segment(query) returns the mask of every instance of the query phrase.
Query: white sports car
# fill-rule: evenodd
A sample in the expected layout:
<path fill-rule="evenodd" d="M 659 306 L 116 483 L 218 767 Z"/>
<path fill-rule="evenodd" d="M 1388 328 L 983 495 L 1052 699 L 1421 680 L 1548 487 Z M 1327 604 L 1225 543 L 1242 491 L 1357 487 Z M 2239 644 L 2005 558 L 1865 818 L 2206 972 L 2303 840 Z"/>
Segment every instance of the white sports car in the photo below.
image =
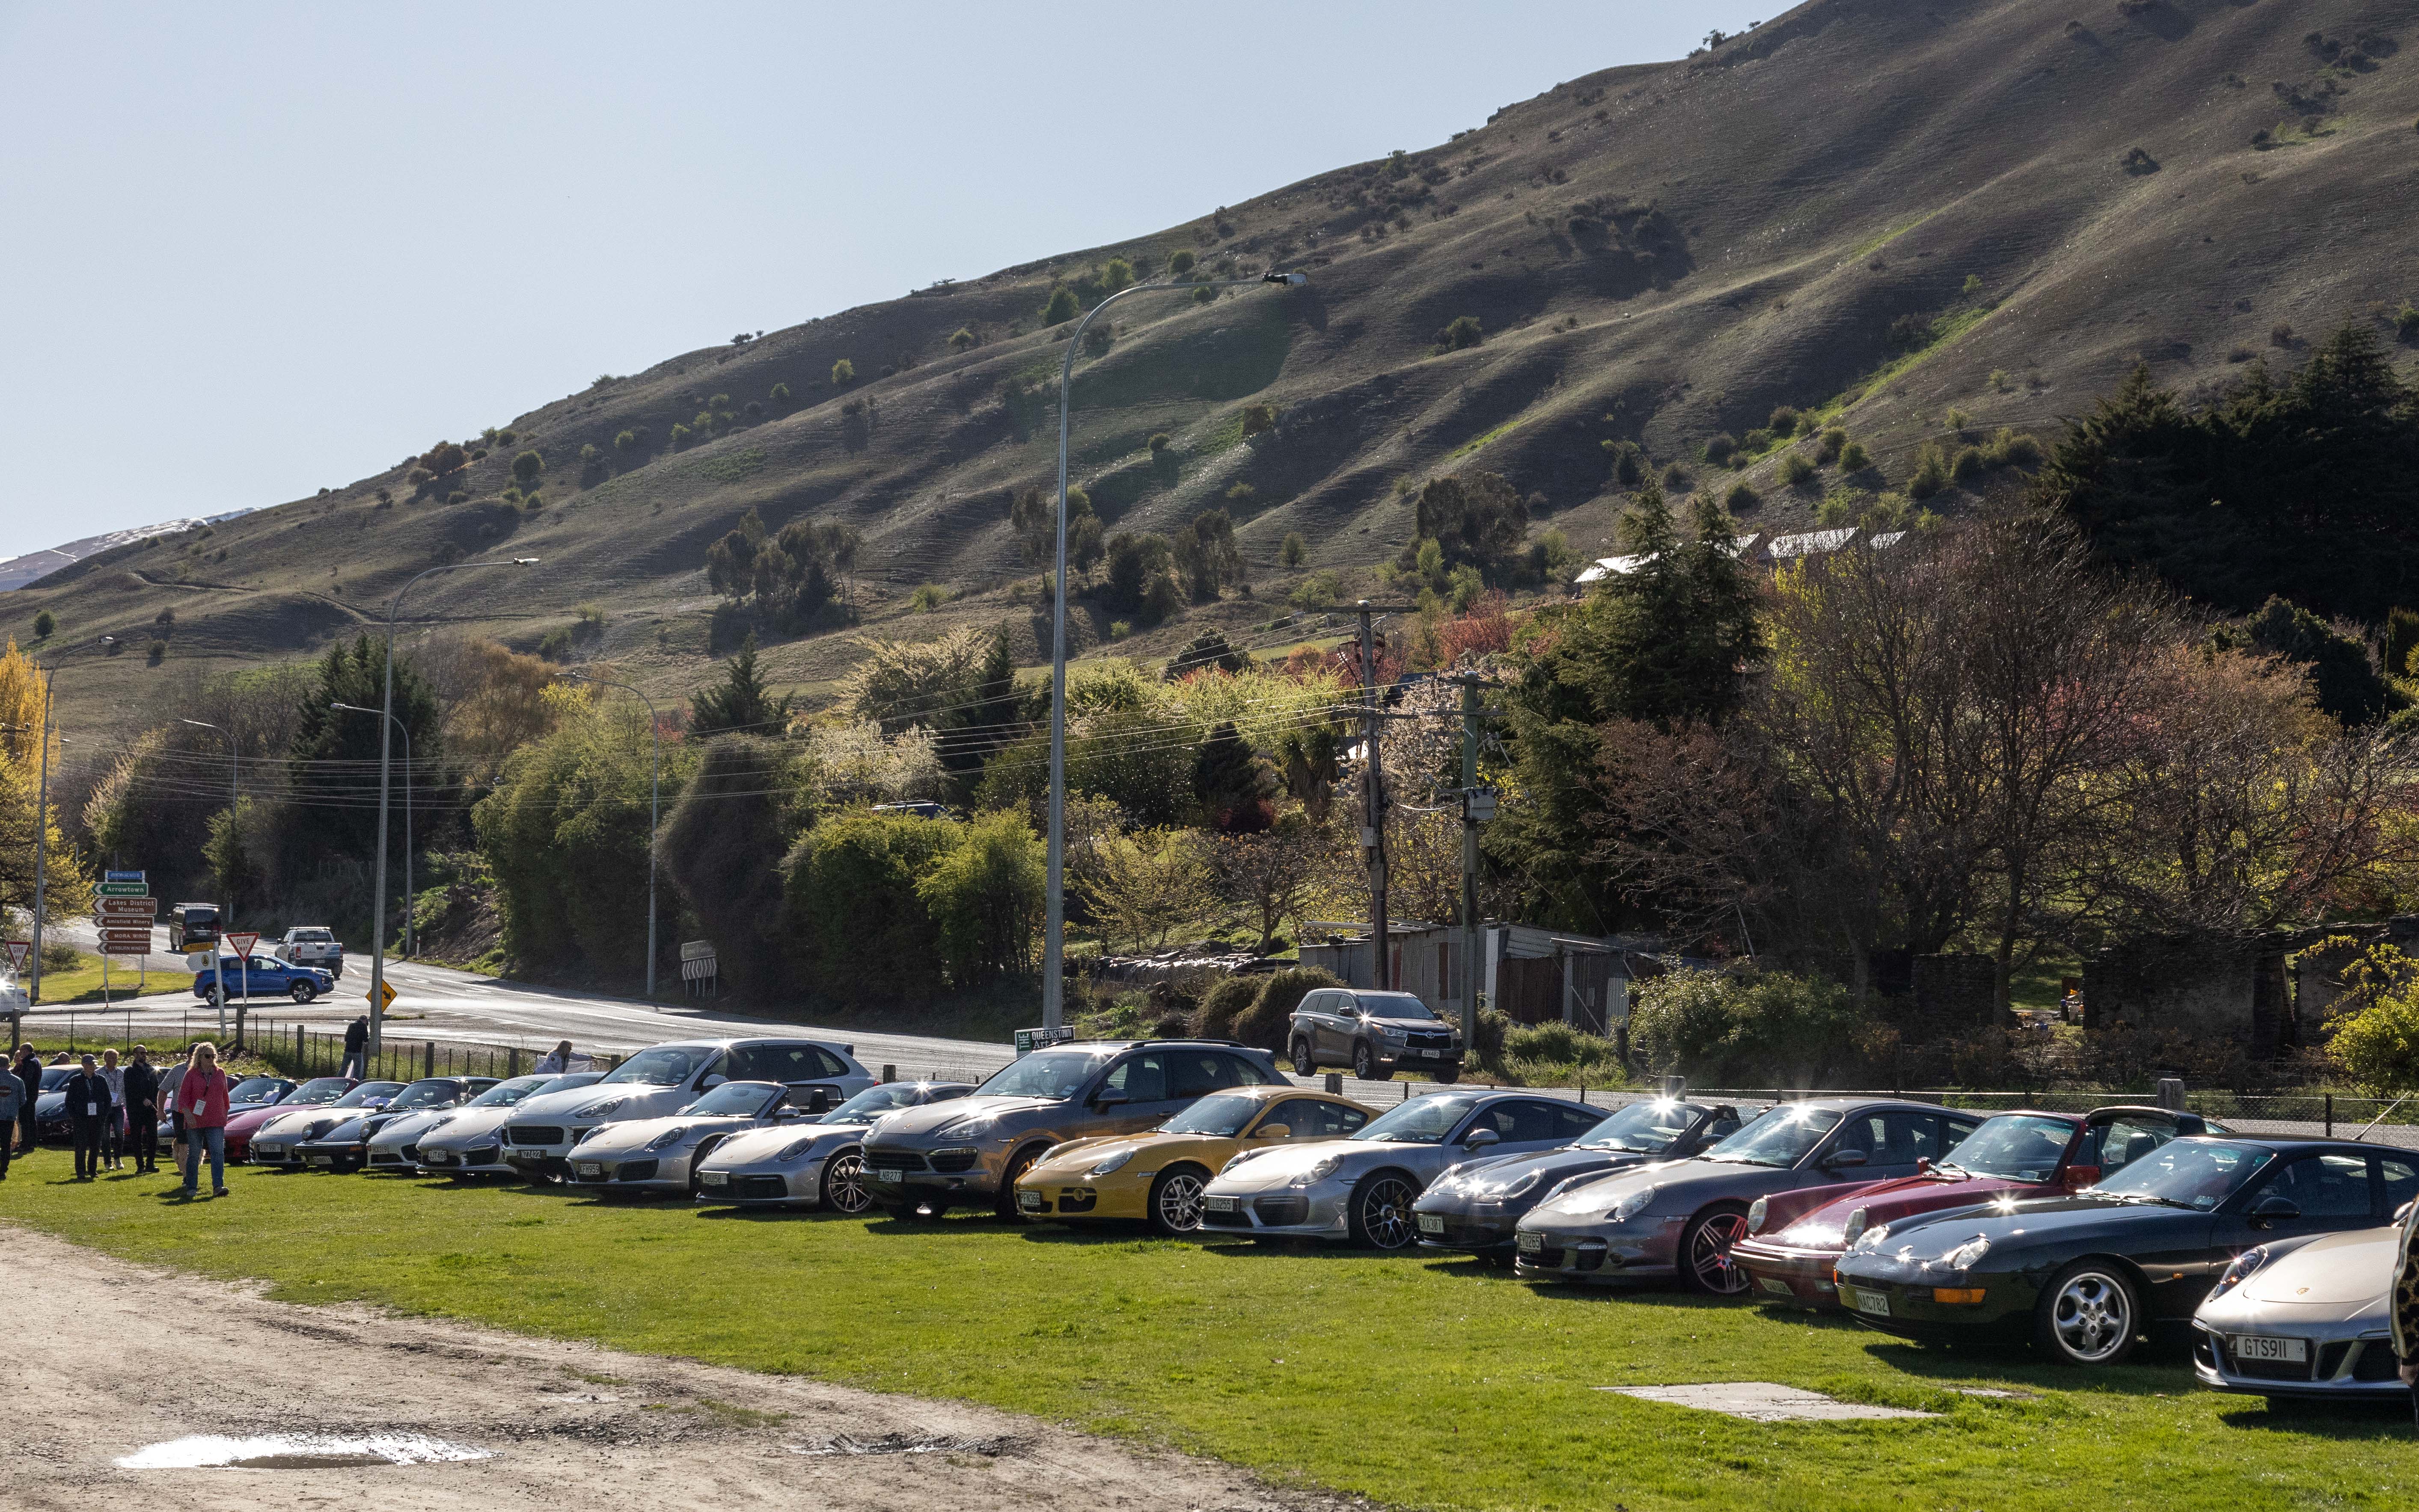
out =
<path fill-rule="evenodd" d="M 854 1214 L 871 1207 L 871 1195 L 864 1179 L 860 1142 L 871 1125 L 887 1112 L 964 1097 L 975 1089 L 971 1083 L 894 1082 L 865 1090 L 812 1125 L 767 1128 L 736 1134 L 715 1146 L 698 1164 L 698 1200 L 704 1203 L 752 1206 L 798 1205 Z"/>
<path fill-rule="evenodd" d="M 700 1188 L 697 1160 L 729 1137 L 769 1126 L 794 1128 L 827 1110 L 823 1088 L 809 1088 L 806 1106 L 794 1102 L 795 1090 L 776 1082 L 740 1081 L 723 1083 L 670 1117 L 626 1120 L 599 1126 L 570 1149 L 568 1181 L 571 1185 L 622 1193 L 694 1195 Z"/>
<path fill-rule="evenodd" d="M 596 1082 L 603 1072 L 588 1072 L 564 1074 L 528 1074 L 502 1081 L 465 1105 L 426 1115 L 427 1121 L 417 1127 L 405 1127 L 406 1119 L 388 1126 L 372 1141 L 372 1167 L 388 1167 L 397 1163 L 378 1158 L 388 1152 L 401 1158 L 406 1142 L 412 1146 L 411 1161 L 423 1174 L 455 1176 L 515 1174 L 501 1157 L 499 1131 L 516 1106 L 531 1097 L 551 1092 L 575 1090 Z"/>

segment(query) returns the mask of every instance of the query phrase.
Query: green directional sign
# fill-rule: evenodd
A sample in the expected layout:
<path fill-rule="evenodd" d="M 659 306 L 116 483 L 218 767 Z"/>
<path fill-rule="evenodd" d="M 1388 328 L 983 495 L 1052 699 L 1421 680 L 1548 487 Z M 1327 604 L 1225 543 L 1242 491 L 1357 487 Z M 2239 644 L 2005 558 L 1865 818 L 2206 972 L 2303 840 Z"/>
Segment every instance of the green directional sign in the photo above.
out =
<path fill-rule="evenodd" d="M 103 882 L 97 885 L 96 891 L 100 897 L 145 897 L 148 895 L 147 884 L 143 882 Z"/>

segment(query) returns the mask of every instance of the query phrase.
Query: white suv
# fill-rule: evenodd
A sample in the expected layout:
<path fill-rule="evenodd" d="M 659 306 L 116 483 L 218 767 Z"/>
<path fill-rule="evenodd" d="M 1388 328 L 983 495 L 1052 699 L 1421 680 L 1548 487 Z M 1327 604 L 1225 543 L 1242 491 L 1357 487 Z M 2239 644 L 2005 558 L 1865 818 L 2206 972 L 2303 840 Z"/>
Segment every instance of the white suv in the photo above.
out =
<path fill-rule="evenodd" d="M 834 1106 L 878 1083 L 853 1057 L 853 1047 L 806 1040 L 748 1039 L 676 1041 L 637 1052 L 592 1087 L 531 1096 L 516 1105 L 500 1132 L 502 1161 L 523 1174 L 558 1177 L 567 1172 L 570 1153 L 578 1141 L 605 1124 L 670 1115 L 726 1081 L 771 1081 L 790 1088 L 802 1106 L 819 1086 Z"/>
<path fill-rule="evenodd" d="M 341 978 L 344 970 L 344 947 L 329 927 L 304 926 L 288 929 L 273 952 L 288 962 L 327 970 L 332 978 Z"/>

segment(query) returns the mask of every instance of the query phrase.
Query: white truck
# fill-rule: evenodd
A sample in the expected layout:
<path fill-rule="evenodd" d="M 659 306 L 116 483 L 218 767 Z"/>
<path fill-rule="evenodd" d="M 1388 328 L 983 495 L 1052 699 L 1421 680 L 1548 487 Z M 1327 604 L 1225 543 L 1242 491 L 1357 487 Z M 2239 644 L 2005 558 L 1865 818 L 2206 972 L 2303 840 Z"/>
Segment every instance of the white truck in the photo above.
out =
<path fill-rule="evenodd" d="M 301 926 L 289 929 L 278 943 L 275 953 L 284 959 L 297 964 L 315 966 L 328 971 L 331 977 L 341 978 L 344 971 L 344 947 L 330 928 L 322 926 Z"/>

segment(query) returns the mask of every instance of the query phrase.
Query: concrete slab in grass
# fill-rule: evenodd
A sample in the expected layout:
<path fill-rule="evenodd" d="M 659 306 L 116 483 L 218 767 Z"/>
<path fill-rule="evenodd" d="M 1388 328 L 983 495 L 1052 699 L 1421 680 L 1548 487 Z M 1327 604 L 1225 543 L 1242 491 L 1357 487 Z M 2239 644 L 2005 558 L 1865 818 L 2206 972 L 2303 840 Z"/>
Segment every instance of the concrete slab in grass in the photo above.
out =
<path fill-rule="evenodd" d="M 1863 1403 L 1841 1401 L 1812 1391 L 1769 1382 L 1713 1382 L 1676 1385 L 1595 1388 L 1646 1400 L 1714 1412 L 1759 1422 L 1934 1418 L 1941 1414 Z"/>

